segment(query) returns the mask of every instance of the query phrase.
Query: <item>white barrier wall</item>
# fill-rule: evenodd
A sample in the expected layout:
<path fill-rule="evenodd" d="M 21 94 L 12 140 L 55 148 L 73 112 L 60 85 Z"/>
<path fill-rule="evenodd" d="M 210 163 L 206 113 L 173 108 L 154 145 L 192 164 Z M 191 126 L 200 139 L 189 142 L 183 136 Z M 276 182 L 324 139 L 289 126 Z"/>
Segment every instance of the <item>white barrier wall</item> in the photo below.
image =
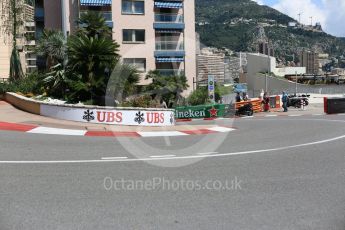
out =
<path fill-rule="evenodd" d="M 108 109 L 81 107 L 58 105 L 41 104 L 40 111 L 40 115 L 65 120 L 101 124 L 122 125 L 139 126 L 171 126 L 175 125 L 174 112 L 173 110 L 159 109 L 133 108 L 120 108 Z"/>

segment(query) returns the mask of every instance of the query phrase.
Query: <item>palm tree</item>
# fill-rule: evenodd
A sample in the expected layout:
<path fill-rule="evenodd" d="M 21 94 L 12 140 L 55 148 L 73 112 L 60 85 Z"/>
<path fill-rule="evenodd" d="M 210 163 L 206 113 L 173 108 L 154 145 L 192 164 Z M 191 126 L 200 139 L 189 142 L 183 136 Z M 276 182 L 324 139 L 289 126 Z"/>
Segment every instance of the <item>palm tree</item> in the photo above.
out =
<path fill-rule="evenodd" d="M 87 13 L 83 13 L 78 21 L 79 27 L 79 33 L 83 33 L 87 35 L 88 37 L 92 37 L 95 38 L 96 36 L 101 37 L 111 37 L 111 29 L 107 26 L 106 21 L 106 20 L 102 14 L 98 12 L 90 11 L 85 12 Z"/>
<path fill-rule="evenodd" d="M 137 90 L 137 84 L 138 84 L 140 80 L 140 76 L 138 71 L 134 66 L 123 64 L 118 64 L 115 68 L 110 77 L 107 88 L 107 95 L 109 98 L 113 98 L 120 102 L 121 102 L 127 98 L 135 94 Z"/>
<path fill-rule="evenodd" d="M 60 98 L 65 96 L 65 90 L 67 89 L 68 85 L 71 81 L 69 77 L 73 75 L 68 69 L 63 66 L 64 65 L 60 63 L 50 68 L 51 72 L 46 73 L 42 81 L 46 87 L 50 92 L 50 94 Z"/>
<path fill-rule="evenodd" d="M 106 85 L 110 77 L 108 71 L 113 69 L 119 58 L 118 51 L 119 45 L 115 42 L 108 38 L 99 38 L 89 37 L 83 33 L 78 36 L 73 36 L 69 37 L 67 46 L 68 60 L 68 67 L 76 73 L 81 75 L 81 81 L 84 83 L 87 90 L 88 97 L 84 94 L 82 99 L 91 99 L 97 96 L 105 95 Z"/>
<path fill-rule="evenodd" d="M 66 39 L 64 35 L 61 31 L 48 30 L 44 30 L 43 35 L 38 42 L 36 49 L 37 54 L 46 58 L 46 65 L 47 69 L 50 69 L 51 67 L 56 65 L 60 63 L 63 63 L 66 58 Z"/>
<path fill-rule="evenodd" d="M 12 51 L 10 59 L 10 80 L 13 81 L 21 80 L 24 76 L 23 70 L 22 67 L 19 55 L 19 53 L 16 47 L 16 42 L 14 42 L 14 46 L 12 49 Z"/>
<path fill-rule="evenodd" d="M 187 89 L 189 86 L 187 82 L 187 78 L 183 75 L 176 75 L 166 76 L 162 75 L 161 75 L 157 70 L 151 71 L 146 75 L 146 79 L 152 79 L 152 84 L 148 85 L 147 89 L 154 98 L 159 100 L 163 98 L 166 102 L 173 101 L 176 103 L 178 103 L 182 97 L 181 95 L 183 91 Z"/>

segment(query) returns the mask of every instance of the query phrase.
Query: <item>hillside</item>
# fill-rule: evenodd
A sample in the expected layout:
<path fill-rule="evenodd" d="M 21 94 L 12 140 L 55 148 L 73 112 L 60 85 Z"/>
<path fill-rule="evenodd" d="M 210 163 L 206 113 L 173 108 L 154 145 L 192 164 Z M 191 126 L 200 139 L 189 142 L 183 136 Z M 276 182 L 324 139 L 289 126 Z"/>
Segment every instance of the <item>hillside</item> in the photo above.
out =
<path fill-rule="evenodd" d="M 212 46 L 220 48 L 224 47 L 236 51 L 256 51 L 256 41 L 259 36 L 259 25 L 264 28 L 266 35 L 272 42 L 277 56 L 285 59 L 294 54 L 297 56 L 298 52 L 304 48 L 311 49 L 315 49 L 319 52 L 324 52 L 329 53 L 334 56 L 343 54 L 345 50 L 345 39 L 335 37 L 322 32 L 307 31 L 306 29 L 288 27 L 288 22 L 296 22 L 294 19 L 278 11 L 267 6 L 262 6 L 250 0 L 196 0 L 196 11 L 197 31 L 200 35 L 201 43 L 207 46 Z"/>

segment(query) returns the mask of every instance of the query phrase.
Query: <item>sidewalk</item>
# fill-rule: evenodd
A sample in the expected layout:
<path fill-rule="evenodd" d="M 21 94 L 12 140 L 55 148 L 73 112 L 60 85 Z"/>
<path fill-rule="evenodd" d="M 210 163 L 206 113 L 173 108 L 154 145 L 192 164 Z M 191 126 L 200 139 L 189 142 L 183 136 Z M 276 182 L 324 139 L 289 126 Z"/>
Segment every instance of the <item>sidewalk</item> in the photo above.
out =
<path fill-rule="evenodd" d="M 276 111 L 267 112 L 263 112 L 253 115 L 259 117 L 261 117 L 260 116 L 275 115 L 283 115 L 287 116 L 296 115 L 320 115 L 324 114 L 324 105 L 322 104 L 309 104 L 309 105 L 304 108 L 305 109 L 290 107 L 288 108 L 288 112 L 283 112 L 283 109 L 280 109 Z"/>

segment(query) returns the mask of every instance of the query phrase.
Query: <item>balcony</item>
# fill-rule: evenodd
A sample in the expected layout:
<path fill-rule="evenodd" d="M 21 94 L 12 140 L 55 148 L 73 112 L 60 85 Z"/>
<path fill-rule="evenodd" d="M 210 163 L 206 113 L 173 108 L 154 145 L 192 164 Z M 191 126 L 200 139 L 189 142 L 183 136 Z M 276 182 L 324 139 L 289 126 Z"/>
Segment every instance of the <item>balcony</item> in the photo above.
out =
<path fill-rule="evenodd" d="M 25 27 L 35 27 L 35 22 L 25 22 Z"/>
<path fill-rule="evenodd" d="M 184 44 L 183 42 L 174 42 L 158 41 L 160 42 L 156 42 L 156 44 L 154 56 L 157 57 L 185 57 Z"/>
<path fill-rule="evenodd" d="M 184 30 L 185 26 L 184 22 L 183 15 L 177 14 L 170 14 L 156 13 L 155 16 L 154 29 L 169 29 Z"/>
<path fill-rule="evenodd" d="M 157 69 L 157 70 L 161 75 L 166 76 L 176 76 L 183 75 L 185 74 L 184 70 L 176 69 Z"/>

